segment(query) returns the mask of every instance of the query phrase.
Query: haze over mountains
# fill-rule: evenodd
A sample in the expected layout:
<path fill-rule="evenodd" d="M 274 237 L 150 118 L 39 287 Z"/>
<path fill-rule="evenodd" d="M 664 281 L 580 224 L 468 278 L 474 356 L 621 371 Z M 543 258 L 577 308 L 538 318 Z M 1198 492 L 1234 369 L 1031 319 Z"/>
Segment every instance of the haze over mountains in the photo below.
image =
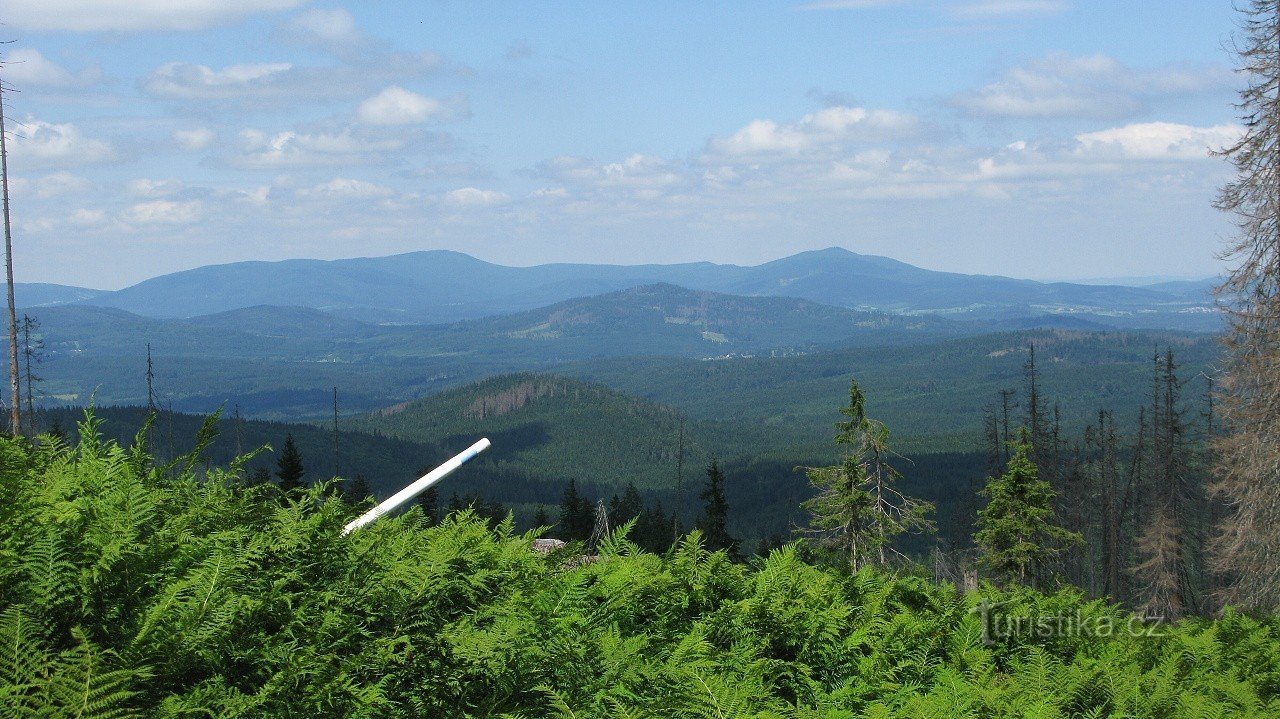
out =
<path fill-rule="evenodd" d="M 1151 288 L 1040 282 L 1000 277 L 931 271 L 886 258 L 834 248 L 801 253 L 752 267 L 704 262 L 663 265 L 552 264 L 509 268 L 456 252 L 436 250 L 373 258 L 247 262 L 208 266 L 157 277 L 118 291 L 100 292 L 78 288 L 21 287 L 24 305 L 91 304 L 157 318 L 187 318 L 264 305 L 309 307 L 340 316 L 378 323 L 435 324 L 527 311 L 567 300 L 657 283 L 732 295 L 791 297 L 839 307 L 881 312 L 938 314 L 964 321 L 1002 322 L 1065 317 L 1116 327 L 1211 329 L 1217 325 L 1206 283 L 1168 283 Z"/>

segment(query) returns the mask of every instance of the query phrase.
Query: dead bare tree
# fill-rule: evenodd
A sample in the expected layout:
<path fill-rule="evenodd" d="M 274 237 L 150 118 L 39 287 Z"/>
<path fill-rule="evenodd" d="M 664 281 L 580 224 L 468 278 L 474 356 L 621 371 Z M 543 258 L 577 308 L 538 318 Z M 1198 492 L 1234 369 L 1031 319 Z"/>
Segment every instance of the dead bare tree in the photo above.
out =
<path fill-rule="evenodd" d="M 1236 216 L 1237 234 L 1222 255 L 1235 265 L 1218 292 L 1231 323 L 1225 339 L 1227 354 L 1220 406 L 1225 432 L 1214 442 L 1218 461 L 1214 491 L 1229 507 L 1213 544 L 1213 566 L 1224 575 L 1224 600 L 1255 609 L 1280 608 L 1280 572 L 1276 572 L 1275 557 L 1280 556 L 1280 0 L 1252 0 L 1243 10 L 1242 38 L 1236 49 L 1240 71 L 1248 81 L 1238 105 L 1245 131 L 1240 140 L 1220 153 L 1234 164 L 1237 178 L 1222 188 L 1215 206 Z"/>
<path fill-rule="evenodd" d="M 16 436 L 22 433 L 20 405 L 20 401 L 18 330 L 13 273 L 12 238 L 7 158 L 7 141 L 4 120 L 4 96 L 5 84 L 0 77 L 0 186 L 2 184 L 5 249 L 6 280 L 8 307 L 9 350 L 10 368 L 10 426 L 12 434 Z"/>

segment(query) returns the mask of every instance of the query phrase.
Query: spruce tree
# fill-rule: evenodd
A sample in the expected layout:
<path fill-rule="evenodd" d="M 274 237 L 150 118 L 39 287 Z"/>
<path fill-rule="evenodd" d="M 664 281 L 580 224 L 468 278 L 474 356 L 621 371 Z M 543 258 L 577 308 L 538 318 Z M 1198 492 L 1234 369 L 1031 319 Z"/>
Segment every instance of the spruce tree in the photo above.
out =
<path fill-rule="evenodd" d="M 357 474 L 355 480 L 346 488 L 345 495 L 346 501 L 353 504 L 358 504 L 367 500 L 373 495 L 372 490 L 362 474 Z"/>
<path fill-rule="evenodd" d="M 281 454 L 277 461 L 276 475 L 279 480 L 280 489 L 287 492 L 297 489 L 303 486 L 302 480 L 305 474 L 305 469 L 301 454 L 297 448 L 293 435 L 289 433 L 286 438 Z"/>
<path fill-rule="evenodd" d="M 903 495 L 895 486 L 901 476 L 889 463 L 888 429 L 882 423 L 868 418 L 865 412 L 865 397 L 856 381 L 850 385 L 850 404 L 839 411 L 848 419 L 837 424 L 836 444 L 847 449 L 839 465 L 807 469 L 807 475 L 819 494 L 801 505 L 811 513 L 810 534 L 816 536 L 818 545 L 837 550 L 854 572 L 871 561 L 886 565 L 891 552 L 901 555 L 890 545 L 899 534 L 933 531 L 934 525 L 926 518 L 933 509 L 932 504 Z"/>
<path fill-rule="evenodd" d="M 257 486 L 271 483 L 271 471 L 265 466 L 257 466 L 249 473 L 245 481 L 247 486 Z"/>
<path fill-rule="evenodd" d="M 421 507 L 424 514 L 428 521 L 433 524 L 438 523 L 440 519 L 440 506 L 439 493 L 438 488 L 434 486 L 429 488 L 418 497 L 417 504 Z"/>
<path fill-rule="evenodd" d="M 656 501 L 652 506 L 644 508 L 638 518 L 632 534 L 633 541 L 647 551 L 658 553 L 666 552 L 672 545 L 671 519 L 664 510 L 661 501 Z"/>
<path fill-rule="evenodd" d="M 550 526 L 551 524 L 545 505 L 539 504 L 533 518 L 533 528 L 546 527 Z"/>
<path fill-rule="evenodd" d="M 714 458 L 706 470 L 707 483 L 700 496 L 704 503 L 704 514 L 697 527 L 702 531 L 706 548 L 711 551 L 727 550 L 730 555 L 736 557 L 738 553 L 738 540 L 732 537 L 727 530 L 728 504 L 724 491 L 726 479 L 716 460 Z"/>
<path fill-rule="evenodd" d="M 584 541 L 589 537 L 594 524 L 594 507 L 590 500 L 580 494 L 575 479 L 570 479 L 562 497 L 558 526 L 560 532 L 566 541 L 580 540 Z"/>
<path fill-rule="evenodd" d="M 611 523 L 617 526 L 638 518 L 643 510 L 643 501 L 638 490 L 633 482 L 629 482 L 620 498 L 615 495 L 609 506 L 609 515 Z"/>
<path fill-rule="evenodd" d="M 979 563 L 1001 581 L 1034 584 L 1041 578 L 1051 559 L 1069 545 L 1082 541 L 1081 535 L 1056 526 L 1053 508 L 1054 494 L 1048 483 L 1039 478 L 1037 466 L 1029 459 L 1032 449 L 1028 430 L 1021 429 L 1005 472 L 989 479 L 983 494 L 989 502 L 979 513 L 978 531 L 973 538 L 980 551 Z"/>

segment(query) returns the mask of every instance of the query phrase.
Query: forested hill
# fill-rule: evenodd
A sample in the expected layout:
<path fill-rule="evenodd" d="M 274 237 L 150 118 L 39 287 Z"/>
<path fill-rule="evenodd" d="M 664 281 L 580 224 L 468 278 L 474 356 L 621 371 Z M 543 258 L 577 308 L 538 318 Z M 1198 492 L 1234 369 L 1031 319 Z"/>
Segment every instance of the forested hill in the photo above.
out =
<path fill-rule="evenodd" d="M 456 324 L 435 332 L 442 336 L 436 341 L 459 350 L 487 346 L 506 353 L 538 356 L 577 357 L 633 355 L 662 355 L 696 357 L 760 352 L 782 354 L 841 344 L 891 344 L 916 342 L 974 333 L 975 328 L 940 318 L 857 311 L 795 298 L 740 296 L 692 290 L 669 284 L 652 284 L 597 296 L 572 299 L 532 311 Z"/>
<path fill-rule="evenodd" d="M 530 475 L 562 479 L 575 478 L 617 487 L 633 482 L 642 489 L 665 490 L 672 488 L 681 418 L 675 410 L 598 385 L 555 376 L 520 374 L 496 377 L 419 400 L 391 407 L 349 421 L 351 428 L 416 442 L 433 441 L 458 451 L 484 435 L 495 443 L 485 458 L 500 465 L 517 466 Z M 768 448 L 784 447 L 797 436 L 731 422 L 686 422 L 687 459 L 693 464 L 715 455 L 725 457 Z"/>
<path fill-rule="evenodd" d="M 1171 348 L 1186 383 L 1184 398 L 1198 407 L 1207 386 L 1205 376 L 1219 359 L 1221 348 L 1215 337 L 1174 333 L 1105 333 L 1058 330 L 1040 330 L 947 340 L 923 346 L 853 348 L 794 357 L 692 361 L 669 358 L 620 358 L 568 364 L 556 371 L 677 407 L 695 420 L 731 418 L 782 433 L 826 439 L 834 420 L 832 399 L 841 397 L 854 377 L 867 392 L 869 412 L 889 425 L 900 448 L 921 452 L 973 450 L 984 417 L 1001 390 L 1022 388 L 1029 347 L 1036 346 L 1042 391 L 1050 406 L 1058 404 L 1065 427 L 1079 430 L 1103 407 L 1115 412 L 1122 421 L 1131 421 L 1149 400 L 1153 354 Z"/>

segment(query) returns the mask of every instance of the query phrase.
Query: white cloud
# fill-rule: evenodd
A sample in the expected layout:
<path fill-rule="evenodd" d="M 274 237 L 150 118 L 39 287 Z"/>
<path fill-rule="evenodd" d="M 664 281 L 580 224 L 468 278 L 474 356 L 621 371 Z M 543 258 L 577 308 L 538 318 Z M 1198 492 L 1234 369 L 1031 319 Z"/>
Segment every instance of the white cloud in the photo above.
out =
<path fill-rule="evenodd" d="M 463 208 L 486 207 L 504 204 L 510 201 L 510 197 L 506 194 L 497 190 L 480 189 L 473 187 L 465 187 L 446 192 L 441 199 L 444 204 L 455 207 Z"/>
<path fill-rule="evenodd" d="M 370 199 L 390 196 L 395 193 L 386 186 L 358 179 L 336 178 L 328 182 L 297 190 L 296 194 L 302 197 L 324 197 L 358 199 Z"/>
<path fill-rule="evenodd" d="M 17 177 L 10 179 L 11 189 L 15 195 L 30 195 L 43 200 L 74 193 L 81 193 L 89 189 L 90 185 L 84 178 L 65 171 L 59 171 L 33 179 Z"/>
<path fill-rule="evenodd" d="M 363 101 L 358 107 L 357 116 L 362 122 L 378 125 L 398 125 L 420 123 L 436 117 L 444 112 L 444 105 L 438 100 L 420 95 L 397 86 L 392 86 L 384 89 L 376 95 Z"/>
<path fill-rule="evenodd" d="M 1023 118 L 1081 117 L 1111 119 L 1131 116 L 1144 112 L 1152 101 L 1159 98 L 1191 94 L 1229 87 L 1231 72 L 1224 67 L 1184 68 L 1170 67 L 1142 70 L 1129 67 L 1106 55 L 1078 57 L 1051 55 L 1011 69 L 998 81 L 977 90 L 954 96 L 953 103 L 973 115 L 984 117 Z"/>
<path fill-rule="evenodd" d="M 144 90 L 156 96 L 169 99 L 213 99 L 235 97 L 258 88 L 269 86 L 275 76 L 291 69 L 292 65 L 288 63 L 269 63 L 233 65 L 216 71 L 207 66 L 175 62 L 161 66 L 144 82 Z"/>
<path fill-rule="evenodd" d="M 129 181 L 125 186 L 129 194 L 139 197 L 152 198 L 169 197 L 179 192 L 185 187 L 180 181 L 171 179 L 157 180 L 146 178 L 140 178 Z"/>
<path fill-rule="evenodd" d="M 1231 145 L 1240 138 L 1243 129 L 1235 125 L 1221 125 L 1209 127 L 1198 127 L 1166 122 L 1152 122 L 1131 124 L 1116 128 L 1076 135 L 1081 152 L 1097 156 L 1119 156 L 1127 159 L 1177 161 L 1200 160 L 1208 158 L 1211 151 Z"/>
<path fill-rule="evenodd" d="M 269 135 L 258 130 L 249 129 L 240 132 L 240 153 L 228 159 L 231 165 L 245 169 L 269 169 L 351 165 L 372 160 L 380 154 L 401 149 L 405 144 L 405 139 L 398 137 L 383 138 L 360 136 L 351 127 L 335 132 L 304 133 L 289 131 Z"/>
<path fill-rule="evenodd" d="M 85 32 L 114 31 L 194 30 L 236 21 L 253 14 L 281 11 L 302 5 L 306 0 L 6 0 L 5 20 L 15 26 L 37 30 L 65 30 Z"/>
<path fill-rule="evenodd" d="M 121 218 L 127 222 L 138 224 L 163 224 L 174 225 L 191 224 L 200 220 L 204 209 L 203 203 L 199 201 L 154 200 L 134 204 L 127 208 Z"/>
<path fill-rule="evenodd" d="M 755 120 L 727 138 L 713 138 L 707 145 L 713 153 L 731 156 L 747 156 L 773 154 L 797 154 L 816 148 L 850 142 L 883 140 L 907 136 L 918 131 L 919 123 L 913 116 L 890 110 L 834 106 L 805 116 L 795 123 L 781 125 L 771 120 Z"/>
<path fill-rule="evenodd" d="M 106 216 L 103 211 L 80 208 L 73 211 L 68 217 L 68 223 L 74 226 L 81 227 L 89 227 L 98 226 L 104 223 Z"/>
<path fill-rule="evenodd" d="M 586 158 L 565 156 L 554 158 L 539 165 L 535 172 L 541 177 L 574 186 L 580 194 L 598 199 L 621 193 L 621 197 L 652 199 L 686 188 L 692 180 L 685 167 L 656 156 L 636 153 L 618 162 L 596 162 Z M 568 196 L 562 186 L 551 190 L 534 192 L 535 197 Z"/>
<path fill-rule="evenodd" d="M 355 93 L 370 92 L 387 84 L 425 76 L 439 70 L 444 63 L 440 57 L 431 53 L 394 53 L 370 56 L 326 66 L 299 66 L 284 62 L 243 64 L 216 69 L 205 65 L 174 62 L 157 67 L 142 83 L 143 90 L 153 97 L 168 101 L 206 106 L 212 102 L 224 107 L 255 109 L 274 109 L 291 102 L 346 101 Z"/>
<path fill-rule="evenodd" d="M 208 128 L 200 127 L 187 130 L 178 130 L 173 133 L 173 139 L 182 149 L 194 152 L 204 150 L 211 146 L 216 139 L 216 134 Z"/>
<path fill-rule="evenodd" d="M 360 40 L 360 35 L 356 29 L 353 16 L 343 8 L 326 9 L 322 8 L 311 8 L 300 13 L 291 19 L 287 25 L 287 29 L 323 43 L 347 44 Z"/>
<path fill-rule="evenodd" d="M 50 60 L 34 48 L 18 48 L 8 53 L 3 59 L 4 80 L 18 87 L 50 87 L 61 88 L 88 84 L 97 80 L 101 74 L 97 68 L 90 68 L 75 74 Z"/>
<path fill-rule="evenodd" d="M 69 167 L 98 163 L 113 159 L 116 155 L 109 142 L 85 136 L 75 125 L 69 123 L 55 124 L 36 119 L 28 119 L 17 126 L 10 148 L 18 165 L 51 166 Z"/>
<path fill-rule="evenodd" d="M 1055 14 L 1065 11 L 1069 7 L 1068 3 L 1058 0 L 985 0 L 977 2 L 970 2 L 952 8 L 951 13 L 959 17 L 974 18 L 988 18 L 1018 15 L 1045 14 Z"/>

